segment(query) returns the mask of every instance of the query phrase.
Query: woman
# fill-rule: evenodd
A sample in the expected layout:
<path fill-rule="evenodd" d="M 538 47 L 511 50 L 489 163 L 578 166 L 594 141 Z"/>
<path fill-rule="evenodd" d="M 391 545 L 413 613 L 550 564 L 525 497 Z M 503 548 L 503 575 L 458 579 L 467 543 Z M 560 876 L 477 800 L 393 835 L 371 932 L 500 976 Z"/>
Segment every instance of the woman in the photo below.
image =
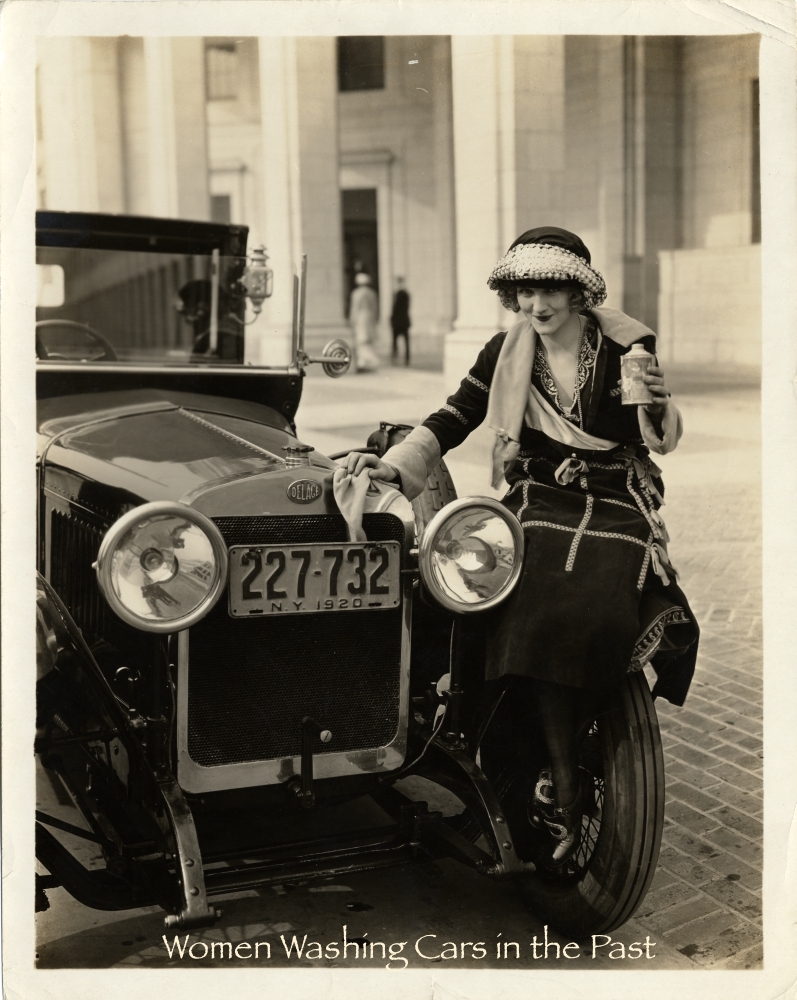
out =
<path fill-rule="evenodd" d="M 675 448 L 683 427 L 658 364 L 644 377 L 653 399 L 643 407 L 621 404 L 620 359 L 637 341 L 653 354 L 656 336 L 645 326 L 613 309 L 598 309 L 607 294 L 602 276 L 591 267 L 590 253 L 577 235 L 545 226 L 522 234 L 498 263 L 487 281 L 506 307 L 522 314 L 520 321 L 488 342 L 454 396 L 380 460 L 372 455 L 350 454 L 345 468 L 355 476 L 366 467 L 371 478 L 399 480 L 408 498 L 421 493 L 427 475 L 445 452 L 463 441 L 485 418 L 496 433 L 492 481 L 497 486 L 503 474 L 510 487 L 503 502 L 521 521 L 527 541 L 521 582 L 491 624 L 487 650 L 487 680 L 511 674 L 518 692 L 538 714 L 550 762 L 537 783 L 530 809 L 533 822 L 550 830 L 553 840 L 548 863 L 561 866 L 577 848 L 584 804 L 578 762 L 579 743 L 590 721 L 605 708 L 627 672 L 652 663 L 659 677 L 654 693 L 682 705 L 694 670 L 698 629 L 666 553 L 667 533 L 659 513 L 663 492 L 660 470 L 650 461 L 650 450 L 663 455 Z"/>

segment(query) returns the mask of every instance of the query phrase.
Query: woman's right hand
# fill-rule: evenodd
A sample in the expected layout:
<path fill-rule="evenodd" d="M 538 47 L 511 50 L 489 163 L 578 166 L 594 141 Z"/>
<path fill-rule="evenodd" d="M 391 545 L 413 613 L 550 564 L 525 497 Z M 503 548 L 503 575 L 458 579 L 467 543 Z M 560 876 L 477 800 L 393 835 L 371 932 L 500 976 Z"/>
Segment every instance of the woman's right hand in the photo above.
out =
<path fill-rule="evenodd" d="M 367 467 L 370 479 L 386 481 L 391 481 L 397 478 L 396 470 L 389 465 L 383 462 L 374 454 L 358 452 L 352 452 L 342 460 L 341 464 L 348 474 L 355 476 L 359 475 Z"/>

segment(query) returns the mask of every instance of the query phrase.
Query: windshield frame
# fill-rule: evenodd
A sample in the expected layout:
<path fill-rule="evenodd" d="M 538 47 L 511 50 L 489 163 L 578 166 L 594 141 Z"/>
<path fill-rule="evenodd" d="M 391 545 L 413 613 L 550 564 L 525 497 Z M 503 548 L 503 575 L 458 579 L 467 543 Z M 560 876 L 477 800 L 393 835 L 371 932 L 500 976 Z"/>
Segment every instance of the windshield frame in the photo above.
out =
<path fill-rule="evenodd" d="M 162 258 L 166 255 L 199 258 L 208 264 L 214 258 L 223 262 L 238 261 L 242 274 L 246 263 L 247 227 L 128 216 L 40 211 L 37 215 L 37 256 L 40 249 L 127 252 Z M 212 354 L 196 352 L 196 330 L 179 336 L 180 344 L 155 344 L 152 349 L 159 352 L 152 357 L 129 355 L 125 357 L 37 357 L 37 367 L 53 371 L 74 370 L 102 372 L 112 370 L 139 373 L 158 369 L 207 373 L 254 372 L 259 371 L 294 372 L 299 370 L 296 316 L 290 349 L 281 363 L 262 363 L 254 347 L 255 358 L 246 357 L 244 341 L 247 326 L 253 322 L 251 306 L 240 288 L 236 288 L 238 295 L 225 335 L 229 336 L 232 320 L 238 320 L 233 332 L 240 335 L 241 347 L 235 349 L 236 357 L 221 357 L 221 349 Z M 71 320 L 68 300 L 63 306 L 37 308 L 37 322 L 62 318 Z M 220 313 L 216 310 L 216 324 L 218 329 Z M 115 352 L 120 345 L 111 344 Z"/>

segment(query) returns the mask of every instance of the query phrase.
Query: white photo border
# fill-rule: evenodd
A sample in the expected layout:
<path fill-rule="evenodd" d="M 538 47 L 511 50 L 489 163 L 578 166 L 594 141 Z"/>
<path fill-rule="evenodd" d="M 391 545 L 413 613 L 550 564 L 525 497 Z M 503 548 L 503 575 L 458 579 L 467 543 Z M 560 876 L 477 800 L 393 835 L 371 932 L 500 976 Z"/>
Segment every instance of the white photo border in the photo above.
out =
<path fill-rule="evenodd" d="M 797 669 L 797 586 L 794 569 L 797 558 L 797 402 L 797 152 L 795 8 L 777 0 L 562 0 L 346 0 L 334 3 L 321 0 L 107 0 L 6 0 L 0 20 L 0 267 L 2 510 L 2 722 L 3 748 L 2 911 L 4 982 L 8 997 L 90 1000 L 157 992 L 169 997 L 203 998 L 234 987 L 240 997 L 277 996 L 343 998 L 366 993 L 371 998 L 514 998 L 542 988 L 552 1000 L 588 995 L 594 1000 L 646 997 L 757 998 L 794 995 L 797 965 L 794 929 L 797 912 L 797 825 L 793 821 L 797 799 Z M 715 35 L 760 33 L 763 338 L 762 400 L 765 699 L 764 969 L 760 971 L 639 971 L 602 972 L 531 970 L 408 969 L 397 973 L 375 970 L 197 969 L 182 977 L 172 969 L 35 970 L 33 819 L 34 811 L 34 570 L 35 518 L 34 447 L 35 403 L 33 358 L 27 333 L 34 318 L 35 98 L 36 37 L 44 35 L 115 35 L 562 34 Z"/>

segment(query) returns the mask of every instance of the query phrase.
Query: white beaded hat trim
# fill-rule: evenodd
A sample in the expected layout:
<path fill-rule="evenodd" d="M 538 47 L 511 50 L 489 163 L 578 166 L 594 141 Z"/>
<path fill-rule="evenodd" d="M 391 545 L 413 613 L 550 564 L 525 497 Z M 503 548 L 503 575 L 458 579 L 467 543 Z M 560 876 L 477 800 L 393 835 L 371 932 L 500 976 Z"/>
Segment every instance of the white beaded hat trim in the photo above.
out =
<path fill-rule="evenodd" d="M 522 244 L 515 247 L 502 257 L 493 270 L 487 282 L 489 288 L 502 292 L 501 283 L 548 280 L 561 281 L 572 280 L 581 285 L 584 291 L 586 308 L 592 308 L 601 305 L 606 299 L 606 288 L 603 276 L 580 257 L 560 247 L 544 244 Z"/>

